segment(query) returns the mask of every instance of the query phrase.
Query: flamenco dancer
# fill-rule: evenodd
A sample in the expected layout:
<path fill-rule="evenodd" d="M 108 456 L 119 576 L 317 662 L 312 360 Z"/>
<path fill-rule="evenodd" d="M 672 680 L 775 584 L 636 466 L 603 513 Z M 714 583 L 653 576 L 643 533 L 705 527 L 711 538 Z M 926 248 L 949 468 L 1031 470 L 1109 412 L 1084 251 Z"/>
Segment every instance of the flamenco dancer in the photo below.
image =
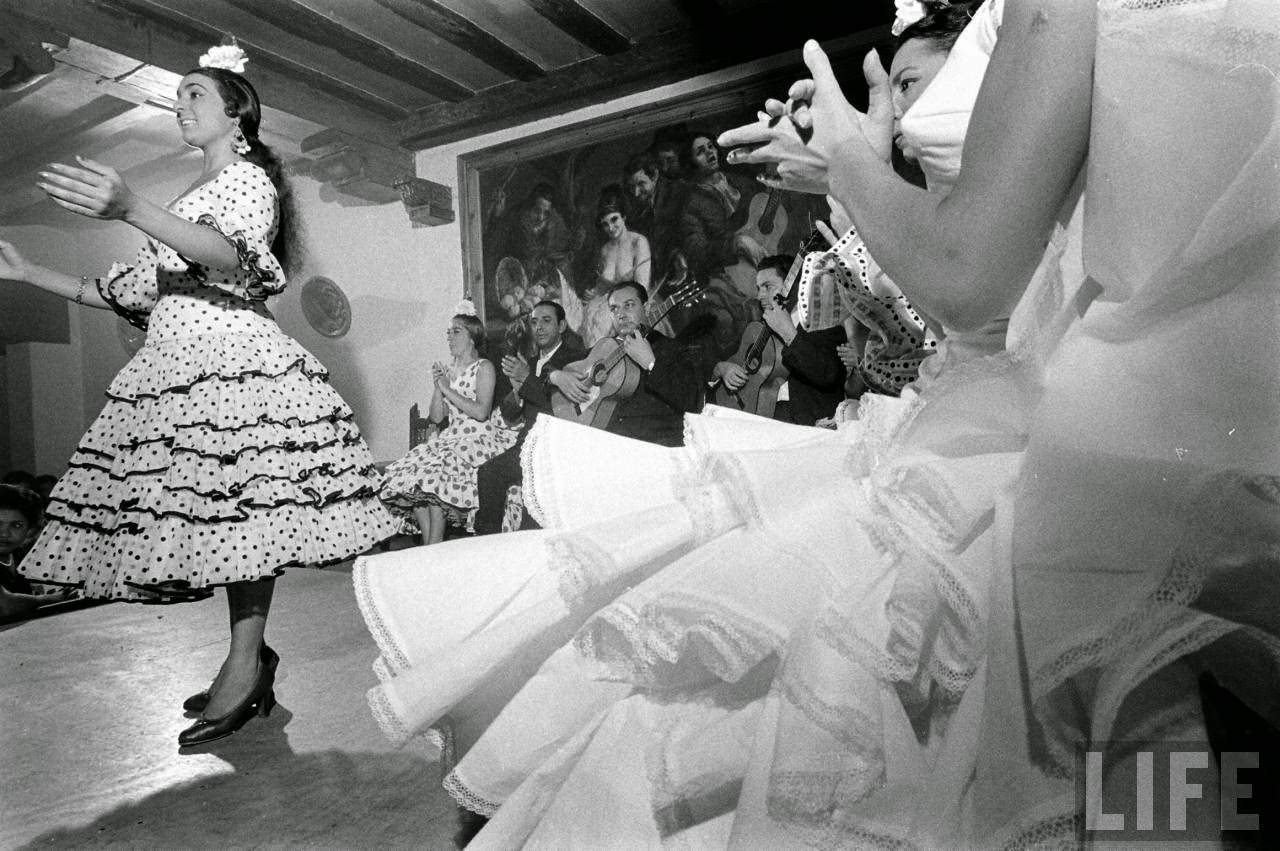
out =
<path fill-rule="evenodd" d="M 179 737 L 180 746 L 197 745 L 232 734 L 254 715 L 271 712 L 278 657 L 263 641 L 276 576 L 290 566 L 325 565 L 360 553 L 393 533 L 396 526 L 374 495 L 375 473 L 350 409 L 327 383 L 325 367 L 278 328 L 264 301 L 284 289 L 293 224 L 281 162 L 259 138 L 260 100 L 243 73 L 245 54 L 235 45 L 214 48 L 178 84 L 176 112 L 182 140 L 203 153 L 203 170 L 187 191 L 164 207 L 141 198 L 110 167 L 79 156 L 77 165 L 51 164 L 37 183 L 57 205 L 81 216 L 126 222 L 148 238 L 131 264 L 115 263 L 104 278 L 75 277 L 27 261 L 12 244 L 0 239 L 0 277 L 20 280 L 84 306 L 112 310 L 148 333 L 146 344 L 112 381 L 104 411 L 85 434 L 50 499 L 47 525 L 20 569 L 32 580 L 81 588 L 85 597 L 156 603 L 201 599 L 225 585 L 229 608 L 231 640 L 228 655 L 209 688 L 188 698 L 182 707 L 198 717 Z"/>

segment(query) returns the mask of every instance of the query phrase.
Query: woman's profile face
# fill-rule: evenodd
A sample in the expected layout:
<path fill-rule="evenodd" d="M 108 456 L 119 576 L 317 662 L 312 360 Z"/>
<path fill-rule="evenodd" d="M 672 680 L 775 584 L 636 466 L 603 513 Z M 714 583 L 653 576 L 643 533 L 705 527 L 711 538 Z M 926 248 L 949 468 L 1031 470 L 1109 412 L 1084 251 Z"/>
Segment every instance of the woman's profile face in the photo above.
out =
<path fill-rule="evenodd" d="M 467 329 L 462 323 L 455 320 L 451 320 L 446 332 L 450 354 L 455 357 L 466 355 L 472 347 L 471 337 Z"/>
<path fill-rule="evenodd" d="M 209 77 L 199 73 L 190 73 L 179 82 L 175 107 L 180 132 L 185 143 L 203 150 L 222 141 L 230 147 L 230 140 L 237 125 L 236 120 L 226 114 L 226 106 L 214 81 Z"/>
<path fill-rule="evenodd" d="M 936 42 L 922 38 L 909 40 L 900 46 L 893 59 L 890 69 L 890 75 L 894 120 L 894 142 L 900 149 L 907 160 L 914 162 L 918 157 L 904 142 L 900 127 L 901 118 L 911 107 L 940 71 L 949 54 L 948 50 L 939 47 Z"/>

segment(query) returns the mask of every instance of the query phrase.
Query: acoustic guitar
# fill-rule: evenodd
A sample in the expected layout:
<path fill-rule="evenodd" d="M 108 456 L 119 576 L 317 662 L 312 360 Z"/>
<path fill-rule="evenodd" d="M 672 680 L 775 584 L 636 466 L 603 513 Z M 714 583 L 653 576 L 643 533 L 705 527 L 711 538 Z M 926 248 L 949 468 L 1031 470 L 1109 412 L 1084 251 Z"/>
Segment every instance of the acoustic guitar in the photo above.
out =
<path fill-rule="evenodd" d="M 726 407 L 732 407 L 771 419 L 776 408 L 779 390 L 788 377 L 787 367 L 782 363 L 782 342 L 763 321 L 751 321 L 744 329 L 737 352 L 728 360 L 743 367 L 748 377 L 746 383 L 736 391 L 731 391 L 721 382 L 715 387 L 714 398 L 716 404 Z M 825 246 L 827 242 L 820 232 L 815 230 L 797 254 L 784 279 L 783 294 L 776 296 L 781 306 L 787 302 L 798 283 L 806 255 Z"/>
<path fill-rule="evenodd" d="M 564 371 L 588 377 L 591 382 L 590 400 L 581 404 L 575 403 L 556 388 L 552 395 L 552 412 L 557 417 L 597 428 L 605 428 L 609 423 L 619 402 L 633 394 L 638 386 L 642 372 L 639 366 L 627 357 L 622 338 L 606 337 L 595 343 L 585 359 L 563 366 Z M 702 297 L 703 288 L 696 282 L 690 282 L 673 291 L 666 299 L 646 304 L 644 326 L 650 328 L 659 322 L 674 308 Z"/>
<path fill-rule="evenodd" d="M 771 188 L 767 191 L 756 193 L 750 200 L 745 218 L 735 230 L 737 234 L 750 236 L 763 247 L 765 257 L 778 254 L 781 238 L 789 226 L 789 216 L 781 204 L 783 190 Z M 735 288 L 745 296 L 753 299 L 756 293 L 755 278 L 756 266 L 744 259 L 740 259 L 734 264 L 726 268 L 725 273 Z"/>

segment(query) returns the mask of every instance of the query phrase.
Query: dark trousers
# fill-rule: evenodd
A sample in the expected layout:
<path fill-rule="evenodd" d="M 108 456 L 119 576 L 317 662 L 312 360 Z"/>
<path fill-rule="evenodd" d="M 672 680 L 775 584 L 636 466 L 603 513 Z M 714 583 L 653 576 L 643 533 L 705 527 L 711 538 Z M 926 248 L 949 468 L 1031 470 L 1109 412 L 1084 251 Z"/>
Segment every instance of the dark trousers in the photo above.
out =
<path fill-rule="evenodd" d="M 521 454 L 524 438 L 522 433 L 517 442 L 510 448 L 480 465 L 477 469 L 477 494 L 478 504 L 474 524 L 475 534 L 480 535 L 500 532 L 505 513 L 507 492 L 510 486 L 522 484 Z M 525 509 L 522 514 L 521 530 L 539 528 Z"/>

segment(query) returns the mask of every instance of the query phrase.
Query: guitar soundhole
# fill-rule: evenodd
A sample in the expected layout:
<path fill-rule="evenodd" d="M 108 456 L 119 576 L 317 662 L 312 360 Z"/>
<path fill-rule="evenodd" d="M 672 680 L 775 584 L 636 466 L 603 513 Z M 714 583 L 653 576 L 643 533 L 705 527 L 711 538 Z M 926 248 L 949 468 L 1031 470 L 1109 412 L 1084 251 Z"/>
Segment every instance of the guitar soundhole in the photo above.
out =
<path fill-rule="evenodd" d="M 602 385 L 607 377 L 607 371 L 602 363 L 597 362 L 593 366 L 591 374 L 591 380 L 594 385 Z"/>
<path fill-rule="evenodd" d="M 757 357 L 752 358 L 748 358 L 744 366 L 746 371 L 751 374 L 755 374 L 759 369 L 761 365 L 761 359 Z"/>

